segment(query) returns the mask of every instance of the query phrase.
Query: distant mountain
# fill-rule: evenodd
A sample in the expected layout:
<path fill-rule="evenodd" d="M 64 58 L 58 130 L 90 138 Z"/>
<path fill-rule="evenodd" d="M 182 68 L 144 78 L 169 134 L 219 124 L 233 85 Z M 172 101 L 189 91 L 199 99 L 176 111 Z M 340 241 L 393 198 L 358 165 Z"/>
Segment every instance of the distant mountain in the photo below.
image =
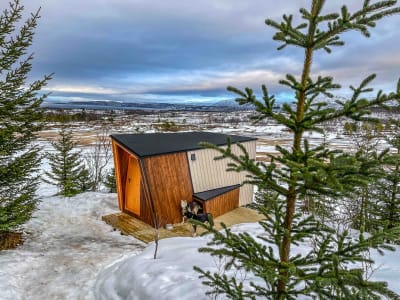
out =
<path fill-rule="evenodd" d="M 223 100 L 216 102 L 212 104 L 211 105 L 211 106 L 222 107 L 228 107 L 239 108 L 245 110 L 249 109 L 253 109 L 253 106 L 250 104 L 243 105 L 239 105 L 236 101 L 231 99 L 226 99 L 228 100 Z"/>
<path fill-rule="evenodd" d="M 63 109 L 87 109 L 110 110 L 156 110 L 154 111 L 160 110 L 201 111 L 230 111 L 251 109 L 251 106 L 239 106 L 234 100 L 224 100 L 213 104 L 205 103 L 182 104 L 176 103 L 139 103 L 115 101 L 85 101 L 63 102 L 46 101 L 41 105 L 46 108 Z"/>

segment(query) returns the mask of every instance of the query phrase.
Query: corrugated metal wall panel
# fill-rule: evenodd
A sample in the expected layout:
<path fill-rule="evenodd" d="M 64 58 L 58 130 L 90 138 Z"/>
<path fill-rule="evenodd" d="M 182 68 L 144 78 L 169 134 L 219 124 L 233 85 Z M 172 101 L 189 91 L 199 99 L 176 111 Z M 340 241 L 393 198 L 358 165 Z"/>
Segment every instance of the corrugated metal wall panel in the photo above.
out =
<path fill-rule="evenodd" d="M 194 193 L 242 183 L 245 179 L 246 173 L 244 172 L 239 173 L 235 172 L 226 172 L 227 166 L 230 160 L 228 159 L 214 161 L 214 157 L 218 156 L 220 153 L 212 149 L 201 149 L 199 150 L 191 151 L 187 152 L 193 187 Z M 252 202 L 253 192 L 253 186 L 249 185 L 245 185 L 240 188 L 240 194 L 239 205 L 241 206 Z M 245 147 L 251 158 L 255 158 L 256 152 L 256 141 L 250 141 L 248 142 L 242 143 Z M 237 145 L 232 145 L 232 151 L 236 154 L 241 154 L 241 151 Z M 195 156 L 195 160 L 191 160 L 193 153 Z"/>

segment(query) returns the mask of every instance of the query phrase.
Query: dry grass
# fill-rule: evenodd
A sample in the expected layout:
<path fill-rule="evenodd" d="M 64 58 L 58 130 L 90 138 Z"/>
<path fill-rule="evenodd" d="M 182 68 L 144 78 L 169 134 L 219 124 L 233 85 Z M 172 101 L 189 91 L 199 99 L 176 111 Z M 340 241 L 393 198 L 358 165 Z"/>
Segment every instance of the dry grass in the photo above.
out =
<path fill-rule="evenodd" d="M 17 232 L 0 232 L 0 251 L 2 250 L 15 249 L 15 248 L 23 243 L 22 234 L 23 233 Z"/>
<path fill-rule="evenodd" d="M 272 139 L 258 138 L 257 143 L 258 145 L 263 146 L 274 146 L 281 145 L 290 144 L 291 140 L 289 139 L 285 139 L 281 138 L 277 139 L 276 138 Z"/>
<path fill-rule="evenodd" d="M 73 136 L 75 140 L 78 144 L 78 146 L 87 146 L 94 143 L 97 139 L 96 134 L 98 133 L 94 130 L 89 130 L 91 131 L 79 131 L 73 132 Z M 40 139 L 45 141 L 52 142 L 56 141 L 59 137 L 59 133 L 54 131 L 41 131 L 38 135 Z"/>

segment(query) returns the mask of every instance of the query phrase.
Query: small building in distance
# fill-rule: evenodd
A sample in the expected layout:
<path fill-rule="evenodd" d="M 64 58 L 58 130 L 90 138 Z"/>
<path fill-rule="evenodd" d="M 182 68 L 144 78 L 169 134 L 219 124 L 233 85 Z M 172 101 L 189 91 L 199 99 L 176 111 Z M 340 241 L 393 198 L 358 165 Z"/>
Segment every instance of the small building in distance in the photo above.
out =
<path fill-rule="evenodd" d="M 226 172 L 229 159 L 215 160 L 213 159 L 221 154 L 215 150 L 202 148 L 198 143 L 206 142 L 221 146 L 226 145 L 229 137 L 232 144 L 233 153 L 241 154 L 241 149 L 235 144 L 240 143 L 245 147 L 251 158 L 255 158 L 256 148 L 256 138 L 205 132 L 183 132 L 178 133 L 122 134 L 111 135 L 114 158 L 119 206 L 120 210 L 133 216 L 150 225 L 154 225 L 152 212 L 156 212 L 160 222 L 174 224 L 182 221 L 181 200 L 196 201 L 202 205 L 204 212 L 212 214 L 214 218 L 238 207 L 251 203 L 253 199 L 253 186 L 247 184 L 240 186 L 246 177 L 246 173 Z"/>

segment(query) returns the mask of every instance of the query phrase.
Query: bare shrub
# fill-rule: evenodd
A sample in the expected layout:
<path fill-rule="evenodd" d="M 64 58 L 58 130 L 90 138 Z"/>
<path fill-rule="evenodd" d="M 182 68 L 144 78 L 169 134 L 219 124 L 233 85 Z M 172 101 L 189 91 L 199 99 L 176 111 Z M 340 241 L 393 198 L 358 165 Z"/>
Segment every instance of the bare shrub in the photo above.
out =
<path fill-rule="evenodd" d="M 87 154 L 85 156 L 86 163 L 89 171 L 89 175 L 91 179 L 92 187 L 92 191 L 98 191 L 107 174 L 107 167 L 112 157 L 111 141 L 109 137 L 110 128 L 106 125 L 103 125 L 99 133 L 96 134 L 96 140 L 95 144 L 91 149 L 91 151 Z"/>

